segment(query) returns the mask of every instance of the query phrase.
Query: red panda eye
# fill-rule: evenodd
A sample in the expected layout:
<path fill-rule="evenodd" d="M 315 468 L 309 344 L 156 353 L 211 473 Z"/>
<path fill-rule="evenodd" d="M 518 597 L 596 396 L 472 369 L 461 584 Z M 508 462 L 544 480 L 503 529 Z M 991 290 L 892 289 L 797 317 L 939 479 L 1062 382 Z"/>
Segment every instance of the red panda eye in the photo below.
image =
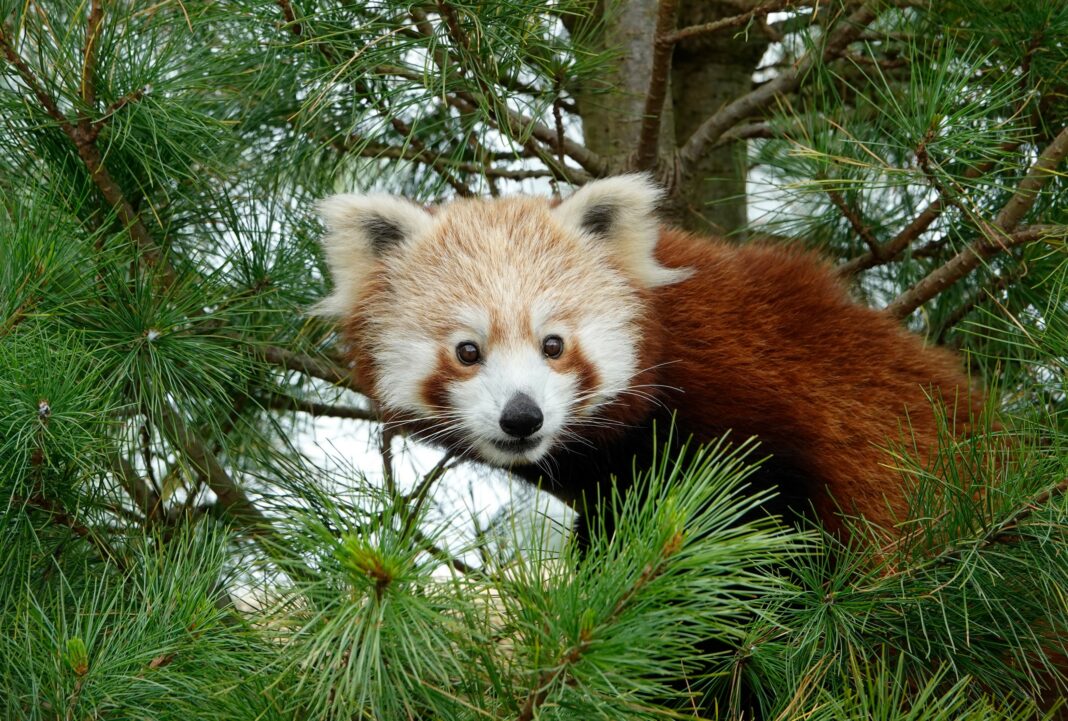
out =
<path fill-rule="evenodd" d="M 481 357 L 479 347 L 473 342 L 466 341 L 459 343 L 456 347 L 456 354 L 459 361 L 465 365 L 471 365 L 478 362 Z"/>
<path fill-rule="evenodd" d="M 553 359 L 559 358 L 563 351 L 564 347 L 564 342 L 559 336 L 553 335 L 549 335 L 543 341 L 543 354 L 547 357 Z"/>

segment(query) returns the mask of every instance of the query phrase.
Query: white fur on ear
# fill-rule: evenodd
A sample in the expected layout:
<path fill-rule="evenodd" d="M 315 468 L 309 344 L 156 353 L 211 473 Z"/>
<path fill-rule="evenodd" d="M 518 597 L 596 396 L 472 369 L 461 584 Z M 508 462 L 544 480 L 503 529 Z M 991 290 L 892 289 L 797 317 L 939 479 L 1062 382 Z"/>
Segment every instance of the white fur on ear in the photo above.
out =
<path fill-rule="evenodd" d="M 608 245 L 623 267 L 645 287 L 650 288 L 678 282 L 689 276 L 692 271 L 684 268 L 674 269 L 662 266 L 656 259 L 654 253 L 660 231 L 656 208 L 663 192 L 646 174 L 629 174 L 593 181 L 582 187 L 553 210 L 554 217 L 562 226 Z"/>
<path fill-rule="evenodd" d="M 350 311 L 357 298 L 365 278 L 381 257 L 395 247 L 427 231 L 431 225 L 431 216 L 426 210 L 407 200 L 384 194 L 365 195 L 351 194 L 338 194 L 319 201 L 318 209 L 327 229 L 322 241 L 334 285 L 333 292 L 314 306 L 311 311 L 314 315 L 339 316 Z"/>

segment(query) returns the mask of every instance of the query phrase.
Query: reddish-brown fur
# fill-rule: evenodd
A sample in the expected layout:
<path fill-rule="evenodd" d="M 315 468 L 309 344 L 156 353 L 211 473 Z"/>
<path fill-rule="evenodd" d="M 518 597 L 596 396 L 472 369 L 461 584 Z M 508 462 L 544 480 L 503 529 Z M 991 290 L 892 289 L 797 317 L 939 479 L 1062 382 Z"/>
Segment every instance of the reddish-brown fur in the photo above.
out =
<path fill-rule="evenodd" d="M 666 266 L 698 269 L 690 279 L 653 292 L 646 353 L 659 364 L 653 382 L 681 389 L 667 395 L 668 404 L 677 409 L 679 427 L 703 441 L 731 430 L 735 439 L 758 436 L 765 451 L 787 458 L 805 480 L 802 496 L 810 498 L 826 526 L 838 527 L 836 506 L 887 527 L 906 510 L 901 477 L 886 447 L 905 442 L 923 465 L 936 450 L 938 429 L 932 399 L 945 407 L 946 416 L 962 431 L 982 407 L 982 393 L 972 388 L 958 358 L 946 350 L 924 347 L 922 340 L 883 313 L 854 303 L 829 266 L 812 255 L 778 247 L 729 245 L 666 229 L 658 244 L 658 257 Z"/>

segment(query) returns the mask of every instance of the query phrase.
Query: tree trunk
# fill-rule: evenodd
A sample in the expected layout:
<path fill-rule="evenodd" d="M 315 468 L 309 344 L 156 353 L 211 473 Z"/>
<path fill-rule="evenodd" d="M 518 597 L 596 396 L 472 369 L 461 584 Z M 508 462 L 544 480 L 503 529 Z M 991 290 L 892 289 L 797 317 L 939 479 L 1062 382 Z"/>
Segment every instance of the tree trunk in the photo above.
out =
<path fill-rule="evenodd" d="M 582 121 L 586 146 L 607 160 L 612 173 L 628 171 L 637 143 L 651 71 L 658 1 L 652 0 L 600 3 L 596 17 L 603 17 L 602 29 L 593 41 L 596 50 L 616 50 L 616 61 L 607 65 L 601 78 L 575 90 Z M 753 72 L 769 43 L 763 35 L 727 30 L 686 41 L 675 47 L 671 77 L 661 121 L 658 153 L 663 168 L 672 168 L 672 153 L 705 119 L 723 105 L 751 89 Z M 746 223 L 746 150 L 744 140 L 713 149 L 684 177 L 677 179 L 664 209 L 674 222 L 692 231 L 722 234 L 736 230 Z M 677 23 L 680 27 L 712 21 L 744 12 L 757 1 L 682 0 Z"/>
<path fill-rule="evenodd" d="M 671 80 L 672 85 L 674 132 L 679 144 L 684 143 L 701 123 L 724 105 L 752 89 L 752 76 L 768 45 L 768 39 L 755 28 L 741 28 L 693 38 L 677 45 L 674 53 Z M 747 222 L 746 186 L 747 172 L 746 141 L 735 141 L 707 151 L 703 157 L 679 182 L 673 198 L 675 218 L 685 227 L 698 232 L 724 234 L 741 229 Z M 743 12 L 756 3 L 718 2 L 707 0 L 684 0 L 680 6 L 679 27 L 707 23 Z"/>

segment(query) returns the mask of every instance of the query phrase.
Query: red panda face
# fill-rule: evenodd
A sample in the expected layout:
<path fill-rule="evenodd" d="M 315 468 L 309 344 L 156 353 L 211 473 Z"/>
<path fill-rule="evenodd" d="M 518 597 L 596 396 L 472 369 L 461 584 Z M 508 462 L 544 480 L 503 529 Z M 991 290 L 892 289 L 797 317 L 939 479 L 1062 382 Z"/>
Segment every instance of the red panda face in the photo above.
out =
<path fill-rule="evenodd" d="M 381 196 L 334 196 L 322 205 L 330 232 L 325 241 L 336 290 L 319 308 L 344 317 L 355 356 L 369 365 L 370 392 L 386 416 L 417 423 L 425 439 L 453 446 L 501 466 L 538 462 L 585 424 L 596 424 L 597 412 L 624 394 L 638 372 L 643 288 L 678 280 L 684 272 L 660 267 L 652 257 L 658 230 L 652 211 L 658 192 L 639 176 L 626 176 L 590 184 L 554 209 L 543 199 L 459 200 L 430 213 L 405 201 Z"/>

